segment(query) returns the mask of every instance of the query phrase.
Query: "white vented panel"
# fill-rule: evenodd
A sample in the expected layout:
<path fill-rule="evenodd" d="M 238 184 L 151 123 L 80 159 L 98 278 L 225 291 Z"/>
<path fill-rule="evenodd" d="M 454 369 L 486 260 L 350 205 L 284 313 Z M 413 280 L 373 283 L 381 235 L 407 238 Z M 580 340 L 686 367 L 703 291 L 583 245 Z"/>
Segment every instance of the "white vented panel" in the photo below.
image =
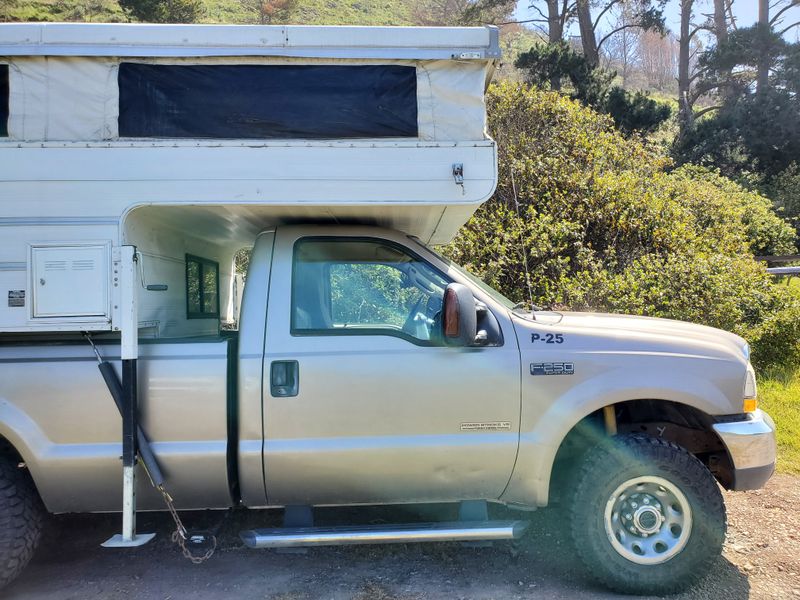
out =
<path fill-rule="evenodd" d="M 95 245 L 51 246 L 31 246 L 31 284 L 33 293 L 32 318 L 107 317 L 109 312 L 108 285 L 109 270 L 108 261 L 108 246 L 104 244 Z"/>

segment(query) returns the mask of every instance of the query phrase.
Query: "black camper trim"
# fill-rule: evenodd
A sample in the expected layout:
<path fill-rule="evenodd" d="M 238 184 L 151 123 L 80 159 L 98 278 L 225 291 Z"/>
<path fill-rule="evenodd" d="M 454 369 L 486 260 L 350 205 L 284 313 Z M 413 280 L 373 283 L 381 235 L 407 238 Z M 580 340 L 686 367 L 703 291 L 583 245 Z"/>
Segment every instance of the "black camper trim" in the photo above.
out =
<path fill-rule="evenodd" d="M 123 62 L 119 68 L 119 135 L 123 137 L 144 138 L 312 139 L 418 137 L 416 67 L 392 65 L 172 65 Z"/>
<path fill-rule="evenodd" d="M 8 137 L 9 100 L 10 91 L 9 80 L 9 66 L 6 64 L 0 64 L 0 137 Z"/>

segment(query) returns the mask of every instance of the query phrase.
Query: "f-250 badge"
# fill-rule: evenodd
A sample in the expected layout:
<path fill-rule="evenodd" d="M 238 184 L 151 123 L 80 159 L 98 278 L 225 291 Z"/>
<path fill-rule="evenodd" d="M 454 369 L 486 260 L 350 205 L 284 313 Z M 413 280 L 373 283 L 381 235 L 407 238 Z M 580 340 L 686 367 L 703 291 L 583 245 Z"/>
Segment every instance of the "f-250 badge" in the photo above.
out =
<path fill-rule="evenodd" d="M 531 363 L 530 368 L 530 373 L 535 376 L 540 375 L 574 375 L 574 362 L 546 362 L 544 363 Z"/>

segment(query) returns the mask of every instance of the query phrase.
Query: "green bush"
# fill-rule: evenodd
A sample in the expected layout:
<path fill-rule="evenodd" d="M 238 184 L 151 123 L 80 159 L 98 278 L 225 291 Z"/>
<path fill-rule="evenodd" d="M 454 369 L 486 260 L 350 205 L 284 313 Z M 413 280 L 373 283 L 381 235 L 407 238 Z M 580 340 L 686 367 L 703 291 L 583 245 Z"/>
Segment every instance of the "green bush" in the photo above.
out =
<path fill-rule="evenodd" d="M 789 220 L 794 226 L 798 236 L 800 236 L 800 166 L 796 163 L 792 163 L 788 168 L 774 177 L 767 183 L 761 186 L 763 193 L 771 199 L 781 215 Z"/>
<path fill-rule="evenodd" d="M 675 318 L 720 327 L 741 334 L 751 342 L 757 364 L 800 361 L 797 320 L 798 300 L 784 287 L 774 284 L 762 265 L 753 261 L 752 254 L 793 252 L 794 229 L 772 212 L 770 201 L 709 170 L 688 165 L 672 171 L 669 159 L 656 147 L 639 138 L 627 139 L 614 129 L 612 121 L 559 94 L 508 83 L 491 87 L 488 96 L 490 130 L 499 146 L 499 183 L 495 196 L 476 213 L 444 252 L 516 301 L 528 300 L 525 266 L 527 260 L 533 303 L 560 308 L 599 310 Z"/>

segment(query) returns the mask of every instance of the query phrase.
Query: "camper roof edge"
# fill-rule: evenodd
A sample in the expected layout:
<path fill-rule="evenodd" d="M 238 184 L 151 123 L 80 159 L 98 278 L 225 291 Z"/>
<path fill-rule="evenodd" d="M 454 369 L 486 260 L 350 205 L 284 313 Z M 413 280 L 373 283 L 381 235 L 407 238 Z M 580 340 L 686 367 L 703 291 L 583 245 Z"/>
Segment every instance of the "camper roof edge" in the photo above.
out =
<path fill-rule="evenodd" d="M 470 27 L 371 27 L 279 25 L 275 26 L 241 25 L 90 24 L 84 23 L 0 23 L 0 56 L 107 56 L 126 57 L 271 56 L 329 58 L 433 60 L 442 59 L 473 60 L 492 60 L 500 58 L 499 34 L 496 26 Z"/>

